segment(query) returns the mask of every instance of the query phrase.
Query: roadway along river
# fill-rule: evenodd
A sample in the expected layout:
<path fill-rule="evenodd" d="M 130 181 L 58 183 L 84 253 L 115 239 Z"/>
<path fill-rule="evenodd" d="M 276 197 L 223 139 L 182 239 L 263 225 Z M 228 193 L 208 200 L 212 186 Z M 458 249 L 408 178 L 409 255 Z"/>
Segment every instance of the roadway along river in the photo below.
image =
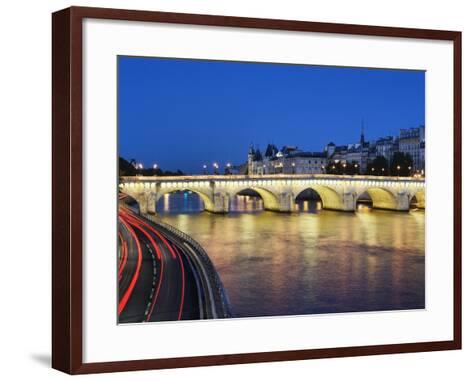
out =
<path fill-rule="evenodd" d="M 158 213 L 161 220 L 174 226 L 196 239 L 208 253 L 222 280 L 235 317 L 324 313 L 424 308 L 424 211 L 416 210 L 408 213 L 375 211 L 363 206 L 357 213 L 348 213 L 319 210 L 320 206 L 316 201 L 298 201 L 299 213 L 285 214 L 262 211 L 261 200 L 246 196 L 238 196 L 231 201 L 234 212 L 227 215 L 218 215 L 199 211 L 204 208 L 197 195 L 190 193 L 176 193 L 165 196 L 158 201 Z"/>

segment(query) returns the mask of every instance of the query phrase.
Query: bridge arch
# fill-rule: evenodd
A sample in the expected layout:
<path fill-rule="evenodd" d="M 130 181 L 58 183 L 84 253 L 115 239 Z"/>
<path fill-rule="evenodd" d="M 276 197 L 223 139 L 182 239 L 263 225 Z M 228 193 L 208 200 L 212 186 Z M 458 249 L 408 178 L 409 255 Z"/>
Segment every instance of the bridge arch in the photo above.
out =
<path fill-rule="evenodd" d="M 425 209 L 425 189 L 422 189 L 412 194 L 410 198 L 410 205 L 416 204 L 415 205 L 416 207 L 420 209 Z"/>
<path fill-rule="evenodd" d="M 357 198 L 357 202 L 361 195 L 366 194 L 372 199 L 373 208 L 377 209 L 396 210 L 398 209 L 398 204 L 396 196 L 390 191 L 384 188 L 380 187 L 372 187 L 364 190 L 358 193 Z"/>
<path fill-rule="evenodd" d="M 162 189 L 157 193 L 156 202 L 158 202 L 160 198 L 167 194 L 171 194 L 171 193 L 188 191 L 196 193 L 200 197 L 204 204 L 204 210 L 212 212 L 216 211 L 215 210 L 215 206 L 214 202 L 210 196 L 201 190 L 191 187 L 176 188 L 178 187 L 174 188 L 170 188 Z"/>
<path fill-rule="evenodd" d="M 155 213 L 155 208 L 156 194 L 154 193 L 154 189 L 146 189 L 146 191 L 144 187 L 137 187 L 125 186 L 120 184 L 119 188 L 119 192 L 124 195 L 134 200 L 138 205 L 140 213 Z"/>
<path fill-rule="evenodd" d="M 134 203 L 138 204 L 139 202 L 139 201 L 136 194 L 131 194 L 126 192 L 121 189 L 118 195 L 119 201 L 126 202 L 124 203 L 130 204 Z"/>
<path fill-rule="evenodd" d="M 322 209 L 344 210 L 344 205 L 342 196 L 334 189 L 330 187 L 323 185 L 314 185 L 312 186 L 308 186 L 304 188 L 297 191 L 294 198 L 295 199 L 303 192 L 309 189 L 315 191 L 319 196 L 322 201 Z"/>
<path fill-rule="evenodd" d="M 279 211 L 281 210 L 281 206 L 278 198 L 276 194 L 269 190 L 265 188 L 254 186 L 250 186 L 242 188 L 236 190 L 231 193 L 231 198 L 246 190 L 251 190 L 255 192 L 260 196 L 263 201 L 263 206 L 265 210 Z"/>

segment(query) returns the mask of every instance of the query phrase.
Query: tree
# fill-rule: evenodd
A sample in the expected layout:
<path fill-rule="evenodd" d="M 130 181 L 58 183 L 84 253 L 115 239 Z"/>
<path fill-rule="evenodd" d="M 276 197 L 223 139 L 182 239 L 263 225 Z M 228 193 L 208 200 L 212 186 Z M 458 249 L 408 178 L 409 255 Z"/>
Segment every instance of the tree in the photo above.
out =
<path fill-rule="evenodd" d="M 135 176 L 137 172 L 136 168 L 135 167 L 132 163 L 121 157 L 119 157 L 119 175 L 122 176 Z"/>
<path fill-rule="evenodd" d="M 360 173 L 360 167 L 359 163 L 355 162 L 353 163 L 346 163 L 346 168 L 344 169 L 345 173 L 345 174 L 352 175 L 356 175 Z"/>
<path fill-rule="evenodd" d="M 388 161 L 387 161 L 385 157 L 381 156 L 378 156 L 368 164 L 368 167 L 367 174 L 372 175 L 379 176 L 383 176 L 388 175 L 389 167 Z"/>
<path fill-rule="evenodd" d="M 359 165 L 356 163 L 342 162 L 340 161 L 336 162 L 332 161 L 327 164 L 326 169 L 326 173 L 329 174 L 346 175 L 350 175 L 359 174 Z"/>
<path fill-rule="evenodd" d="M 150 167 L 152 168 L 144 168 L 141 172 L 143 176 L 162 176 L 163 174 L 162 170 L 160 168 L 156 168 Z"/>
<path fill-rule="evenodd" d="M 327 164 L 326 171 L 327 174 L 337 174 L 337 175 L 342 173 L 342 164 L 339 160 L 338 162 L 330 162 Z"/>
<path fill-rule="evenodd" d="M 407 153 L 399 152 L 395 152 L 392 159 L 391 164 L 390 174 L 393 176 L 410 176 L 413 163 L 411 156 Z"/>
<path fill-rule="evenodd" d="M 179 168 L 176 172 L 168 171 L 164 171 L 160 168 L 156 168 L 152 167 L 147 168 L 137 169 L 136 161 L 133 158 L 130 162 L 123 158 L 119 156 L 119 176 L 134 176 L 138 175 L 143 176 L 183 176 L 185 175 Z"/>

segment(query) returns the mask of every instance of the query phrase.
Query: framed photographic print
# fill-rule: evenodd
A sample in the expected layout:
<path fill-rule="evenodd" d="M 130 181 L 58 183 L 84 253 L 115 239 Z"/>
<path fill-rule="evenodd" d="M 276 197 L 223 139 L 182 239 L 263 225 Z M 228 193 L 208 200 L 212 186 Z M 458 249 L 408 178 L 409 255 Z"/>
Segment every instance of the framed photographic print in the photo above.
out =
<path fill-rule="evenodd" d="M 72 374 L 457 349 L 461 349 L 461 32 L 93 8 L 72 7 L 53 14 L 53 368 Z"/>

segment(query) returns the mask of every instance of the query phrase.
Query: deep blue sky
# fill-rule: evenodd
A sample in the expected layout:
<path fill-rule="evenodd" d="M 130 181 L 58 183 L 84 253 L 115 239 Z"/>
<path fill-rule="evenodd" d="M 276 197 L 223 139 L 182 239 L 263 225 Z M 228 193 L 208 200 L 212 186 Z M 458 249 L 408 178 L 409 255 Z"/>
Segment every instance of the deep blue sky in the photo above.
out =
<path fill-rule="evenodd" d="M 157 163 L 164 170 L 181 170 L 187 173 L 201 173 L 203 163 L 209 164 L 213 162 L 239 164 L 245 161 L 250 142 L 264 150 L 269 142 L 280 146 L 295 145 L 304 150 L 321 151 L 330 140 L 340 145 L 359 141 L 361 123 L 364 119 L 366 139 L 371 140 L 388 134 L 397 134 L 400 128 L 414 127 L 424 123 L 425 95 L 425 72 L 297 65 L 132 57 L 121 56 L 118 61 L 119 69 L 119 92 L 118 107 L 119 129 L 119 155 L 127 159 L 133 158 L 147 166 Z"/>

